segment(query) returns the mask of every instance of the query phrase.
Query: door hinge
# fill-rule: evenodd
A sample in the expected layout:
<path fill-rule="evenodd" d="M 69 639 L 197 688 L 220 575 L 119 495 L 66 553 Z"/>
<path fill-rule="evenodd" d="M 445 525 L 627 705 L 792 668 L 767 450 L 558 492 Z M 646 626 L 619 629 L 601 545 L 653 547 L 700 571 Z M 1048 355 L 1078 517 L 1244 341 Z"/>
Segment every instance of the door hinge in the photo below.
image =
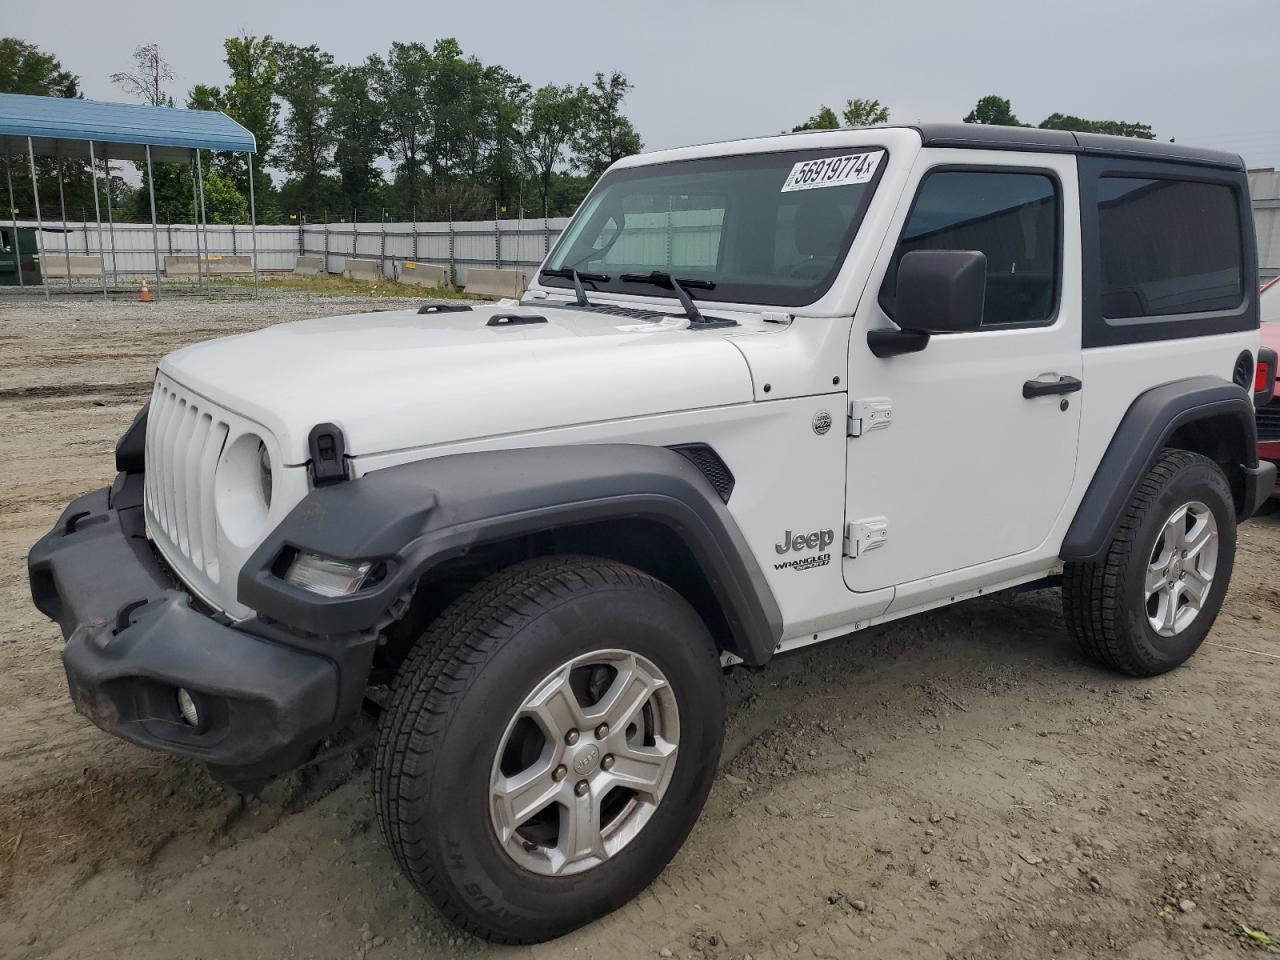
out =
<path fill-rule="evenodd" d="M 848 422 L 847 436 L 857 437 L 875 430 L 886 428 L 891 425 L 893 412 L 891 399 L 884 397 L 877 397 L 851 401 Z"/>
<path fill-rule="evenodd" d="M 845 557 L 856 558 L 865 552 L 883 546 L 887 539 L 887 517 L 871 517 L 845 524 L 843 543 L 843 552 Z"/>

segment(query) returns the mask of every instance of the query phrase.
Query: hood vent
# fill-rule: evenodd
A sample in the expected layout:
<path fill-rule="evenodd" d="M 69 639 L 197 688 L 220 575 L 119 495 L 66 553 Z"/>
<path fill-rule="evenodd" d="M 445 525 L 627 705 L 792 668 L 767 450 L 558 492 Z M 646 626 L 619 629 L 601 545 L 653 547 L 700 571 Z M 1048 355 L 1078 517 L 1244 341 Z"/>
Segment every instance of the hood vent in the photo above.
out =
<path fill-rule="evenodd" d="M 611 316 L 650 321 L 659 321 L 680 316 L 675 314 L 670 314 L 656 311 L 595 303 L 585 306 L 572 303 L 557 304 L 554 305 L 557 310 L 566 310 L 581 311 Z"/>
<path fill-rule="evenodd" d="M 463 312 L 468 312 L 472 310 L 471 306 L 466 304 L 450 303 L 445 304 L 441 303 L 425 304 L 416 312 L 421 315 L 428 314 Z"/>

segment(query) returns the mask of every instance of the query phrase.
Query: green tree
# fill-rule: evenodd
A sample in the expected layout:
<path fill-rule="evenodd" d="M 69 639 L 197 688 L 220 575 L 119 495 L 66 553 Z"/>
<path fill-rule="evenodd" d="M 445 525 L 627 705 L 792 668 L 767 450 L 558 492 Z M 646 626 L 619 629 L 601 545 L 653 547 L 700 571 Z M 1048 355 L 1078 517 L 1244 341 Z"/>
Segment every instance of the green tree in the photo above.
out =
<path fill-rule="evenodd" d="M 197 214 L 191 167 L 188 163 L 156 162 L 152 166 L 155 176 L 156 219 L 159 224 L 193 222 Z M 206 218 L 210 224 L 244 224 L 250 221 L 249 202 L 229 177 L 214 170 L 204 169 L 203 174 Z M 124 217 L 139 222 L 151 222 L 150 196 L 146 170 L 143 166 L 141 187 L 132 195 L 130 203 L 123 208 Z"/>
<path fill-rule="evenodd" d="M 383 119 L 385 146 L 397 169 L 406 196 L 402 198 L 411 207 L 420 199 L 422 169 L 428 163 L 434 128 L 431 99 L 435 63 L 430 50 L 424 44 L 393 42 L 385 60 L 376 55 L 370 57 L 367 66 L 372 83 L 369 91 Z"/>
<path fill-rule="evenodd" d="M 206 214 L 210 223 L 217 224 L 242 224 L 249 222 L 250 214 L 247 198 L 238 189 L 230 178 L 215 172 L 204 178 Z"/>
<path fill-rule="evenodd" d="M 485 98 L 484 69 L 476 57 L 466 57 L 455 38 L 442 38 L 432 48 L 426 90 L 431 132 L 427 155 L 433 173 L 438 180 L 449 181 L 457 177 L 474 180 L 479 169 L 483 152 Z"/>
<path fill-rule="evenodd" d="M 0 93 L 12 93 L 69 98 L 80 98 L 79 78 L 63 68 L 58 59 L 35 46 L 13 37 L 2 37 L 0 41 Z"/>
<path fill-rule="evenodd" d="M 173 98 L 165 91 L 165 84 L 174 80 L 174 74 L 170 64 L 162 56 L 158 44 L 150 43 L 137 46 L 133 54 L 134 68 L 130 71 L 121 71 L 111 75 L 112 82 L 144 103 L 155 106 L 173 106 Z"/>
<path fill-rule="evenodd" d="M 298 182 L 298 205 L 310 210 L 315 217 L 320 213 L 325 175 L 332 166 L 333 134 L 330 124 L 330 113 L 333 103 L 331 87 L 336 75 L 333 57 L 313 44 L 309 46 L 281 45 L 278 52 L 280 64 L 277 91 L 289 109 L 283 123 L 284 135 L 278 157 L 279 165 Z"/>
<path fill-rule="evenodd" d="M 329 114 L 329 133 L 335 144 L 334 156 L 343 204 L 331 212 L 349 217 L 353 210 L 370 210 L 377 206 L 384 181 L 376 163 L 382 149 L 383 129 L 380 98 L 371 99 L 371 87 L 373 83 L 373 66 L 367 65 L 340 68 L 335 76 L 331 91 L 332 101 Z"/>
<path fill-rule="evenodd" d="M 1070 115 L 1054 113 L 1040 123 L 1039 127 L 1043 129 L 1053 129 L 1077 132 L 1096 133 L 1145 139 L 1155 139 L 1155 135 L 1149 125 L 1135 122 L 1103 120 L 1090 120 Z"/>
<path fill-rule="evenodd" d="M 510 208 L 512 204 L 522 200 L 524 139 L 526 130 L 526 121 L 530 107 L 531 91 L 529 84 L 500 66 L 485 67 L 484 77 L 486 132 L 488 155 L 485 174 L 492 187 L 495 200 L 500 206 Z"/>
<path fill-rule="evenodd" d="M 801 124 L 792 128 L 792 132 L 799 132 L 809 130 L 836 129 L 840 126 L 839 119 L 830 107 L 822 105 L 817 113 Z"/>
<path fill-rule="evenodd" d="M 222 91 L 223 112 L 254 134 L 257 150 L 254 160 L 254 187 L 261 217 L 268 220 L 271 215 L 271 180 L 265 169 L 274 161 L 274 150 L 279 131 L 279 105 L 275 97 L 279 66 L 278 45 L 269 34 L 259 38 L 246 34 L 224 41 L 225 59 L 232 81 Z M 228 162 L 227 169 L 241 194 L 248 194 L 247 164 L 242 155 L 237 155 Z"/>
<path fill-rule="evenodd" d="M 889 119 L 889 110 L 877 99 L 863 99 L 851 98 L 846 101 L 846 105 L 841 114 L 845 126 L 854 127 L 860 127 L 880 125 L 887 123 Z"/>
<path fill-rule="evenodd" d="M 189 92 L 186 104 L 187 109 L 224 111 L 226 107 L 226 102 L 222 89 L 215 85 L 201 84 L 196 84 Z"/>
<path fill-rule="evenodd" d="M 577 133 L 587 108 L 587 92 L 584 87 L 567 84 L 563 86 L 547 85 L 537 90 L 533 95 L 529 110 L 528 126 L 525 135 L 525 156 L 529 169 L 537 178 L 544 217 L 550 215 L 552 178 L 557 168 L 564 163 L 566 148 Z"/>
<path fill-rule="evenodd" d="M 825 105 L 821 105 L 817 113 L 802 124 L 792 128 L 792 132 L 811 130 L 838 129 L 842 126 L 851 127 L 859 127 L 872 126 L 887 123 L 889 118 L 888 109 L 877 99 L 849 98 L 839 117 L 833 109 Z"/>
<path fill-rule="evenodd" d="M 1013 114 L 1010 101 L 995 95 L 989 95 L 981 98 L 970 113 L 964 117 L 964 122 L 980 124 L 1012 126 L 1026 126 Z"/>
<path fill-rule="evenodd" d="M 602 73 L 597 73 L 586 94 L 585 111 L 582 122 L 574 139 L 575 164 L 590 177 L 597 177 L 612 164 L 623 157 L 639 152 L 643 147 L 642 141 L 631 122 L 622 112 L 622 104 L 632 85 L 623 73 L 614 71 L 607 77 Z"/>

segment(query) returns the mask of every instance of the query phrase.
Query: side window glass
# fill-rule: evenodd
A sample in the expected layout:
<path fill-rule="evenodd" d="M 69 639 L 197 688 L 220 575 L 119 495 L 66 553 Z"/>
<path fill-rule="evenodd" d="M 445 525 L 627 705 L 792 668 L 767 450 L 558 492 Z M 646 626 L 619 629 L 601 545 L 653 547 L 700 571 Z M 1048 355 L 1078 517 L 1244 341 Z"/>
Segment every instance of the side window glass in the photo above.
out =
<path fill-rule="evenodd" d="M 1225 184 L 1130 177 L 1106 176 L 1098 180 L 1098 223 L 1101 264 L 1101 305 L 1104 318 L 1117 320 L 1236 309 L 1245 294 L 1242 235 L 1237 196 L 1231 187 Z"/>
<path fill-rule="evenodd" d="M 886 313 L 892 317 L 899 261 L 905 253 L 915 250 L 979 250 L 987 256 L 987 278 L 983 326 L 1000 326 L 1048 323 L 1056 313 L 1061 259 L 1061 207 L 1056 180 L 1044 174 L 1017 172 L 942 170 L 927 175 L 922 182 L 882 288 L 880 302 Z"/>

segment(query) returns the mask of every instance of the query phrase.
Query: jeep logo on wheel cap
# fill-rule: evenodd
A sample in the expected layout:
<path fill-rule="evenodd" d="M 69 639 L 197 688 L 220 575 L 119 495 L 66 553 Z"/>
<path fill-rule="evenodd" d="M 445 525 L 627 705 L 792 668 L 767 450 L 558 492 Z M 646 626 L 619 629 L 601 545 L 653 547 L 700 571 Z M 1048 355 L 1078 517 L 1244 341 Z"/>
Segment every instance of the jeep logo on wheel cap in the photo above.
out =
<path fill-rule="evenodd" d="M 579 775 L 584 775 L 594 768 L 599 758 L 599 750 L 594 744 L 589 746 L 574 759 L 572 765 L 575 772 Z"/>

